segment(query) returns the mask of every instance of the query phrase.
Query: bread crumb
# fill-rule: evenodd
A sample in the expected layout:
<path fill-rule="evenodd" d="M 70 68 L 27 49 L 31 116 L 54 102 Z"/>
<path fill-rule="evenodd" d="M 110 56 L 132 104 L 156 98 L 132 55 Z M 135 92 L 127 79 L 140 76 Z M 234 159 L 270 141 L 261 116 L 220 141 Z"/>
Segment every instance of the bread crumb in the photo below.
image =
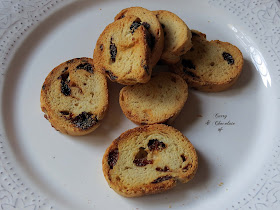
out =
<path fill-rule="evenodd" d="M 170 206 L 169 204 L 169 208 L 172 208 L 171 204 Z"/>
<path fill-rule="evenodd" d="M 197 117 L 204 117 L 200 114 L 198 114 Z"/>

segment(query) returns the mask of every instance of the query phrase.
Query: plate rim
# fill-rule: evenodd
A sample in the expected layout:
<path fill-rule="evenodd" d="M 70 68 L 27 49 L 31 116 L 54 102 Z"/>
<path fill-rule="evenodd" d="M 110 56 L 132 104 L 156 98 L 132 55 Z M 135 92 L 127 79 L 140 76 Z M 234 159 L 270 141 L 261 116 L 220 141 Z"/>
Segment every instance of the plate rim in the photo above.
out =
<path fill-rule="evenodd" d="M 46 3 L 42 0 L 22 1 L 16 0 L 13 2 L 0 2 L 0 14 L 4 17 L 0 23 L 0 43 L 2 50 L 0 52 L 0 60 L 2 65 L 0 71 L 0 96 L 2 93 L 6 70 L 9 68 L 9 64 L 18 47 L 23 43 L 25 38 L 43 21 L 49 16 L 64 7 L 76 1 L 72 0 L 67 1 L 61 0 L 50 0 Z M 253 22 L 259 24 L 258 27 L 252 27 L 251 32 L 259 42 L 260 49 L 265 51 L 269 54 L 272 67 L 270 71 L 275 79 L 275 83 L 279 86 L 279 73 L 280 69 L 278 62 L 280 59 L 280 38 L 278 38 L 280 33 L 280 14 L 278 18 L 280 10 L 280 3 L 276 0 L 264 0 L 266 1 L 257 0 L 255 4 L 250 0 L 241 0 L 236 2 L 229 0 L 208 0 L 209 5 L 218 8 L 223 8 L 250 28 Z M 0 120 L 0 164 L 3 168 L 0 172 L 0 190 L 3 194 L 0 198 L 0 205 L 3 209 L 11 207 L 15 207 L 35 209 L 39 208 L 54 209 L 52 202 L 26 180 L 23 180 L 19 172 L 15 172 L 16 160 L 12 157 L 12 153 L 9 147 L 8 141 L 5 136 L 1 119 Z M 266 166 L 264 172 L 256 183 L 245 195 L 242 199 L 233 202 L 230 208 L 237 209 L 249 208 L 256 209 L 266 207 L 275 208 L 280 206 L 280 202 L 275 202 L 275 200 L 269 200 L 260 201 L 257 197 L 262 193 L 266 192 L 266 195 L 280 191 L 280 185 L 277 184 L 277 175 L 280 174 L 280 139 L 275 139 L 273 153 Z M 275 185 L 269 189 L 265 189 L 268 182 L 273 182 Z M 9 12 L 4 12 L 1 9 L 5 9 Z M 2 112 L 2 106 L 0 103 L 0 109 Z M 12 182 L 13 188 L 9 187 Z M 18 12 L 22 9 L 22 12 Z M 280 99 L 280 96 L 276 98 Z"/>

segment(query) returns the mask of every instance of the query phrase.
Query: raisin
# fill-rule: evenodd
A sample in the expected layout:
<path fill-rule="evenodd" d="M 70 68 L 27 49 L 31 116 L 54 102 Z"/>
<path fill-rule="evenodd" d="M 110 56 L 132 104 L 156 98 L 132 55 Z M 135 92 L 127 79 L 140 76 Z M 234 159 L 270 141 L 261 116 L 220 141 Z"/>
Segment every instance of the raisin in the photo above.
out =
<path fill-rule="evenodd" d="M 141 166 L 139 167 L 145 166 L 149 164 L 152 164 L 153 162 L 153 160 L 141 159 L 136 159 L 132 162 L 137 166 Z"/>
<path fill-rule="evenodd" d="M 152 164 L 153 162 L 153 160 L 147 160 L 147 156 L 148 154 L 145 150 L 145 148 L 141 147 L 140 146 L 138 153 L 137 153 L 133 162 L 136 166 L 145 166 L 149 164 Z"/>
<path fill-rule="evenodd" d="M 200 36 L 198 34 L 192 31 L 191 34 L 192 32 L 192 37 L 196 36 Z"/>
<path fill-rule="evenodd" d="M 138 27 L 141 26 L 141 23 L 137 21 L 135 21 L 131 24 L 130 28 L 132 35 Z"/>
<path fill-rule="evenodd" d="M 68 80 L 69 74 L 68 72 L 65 72 L 59 76 L 58 79 L 60 79 L 66 82 Z"/>
<path fill-rule="evenodd" d="M 170 179 L 173 178 L 172 176 L 168 175 L 166 176 L 159 177 L 152 182 L 150 183 L 154 184 L 162 182 Z"/>
<path fill-rule="evenodd" d="M 111 41 L 113 40 L 111 36 L 110 45 L 110 54 L 112 62 L 115 62 L 117 53 L 117 49 L 116 45 Z"/>
<path fill-rule="evenodd" d="M 165 26 L 164 23 L 163 25 L 162 23 L 161 25 L 164 30 Z"/>
<path fill-rule="evenodd" d="M 72 59 L 70 60 L 69 60 L 65 63 L 69 64 L 74 62 L 75 60 L 76 59 Z"/>
<path fill-rule="evenodd" d="M 124 13 L 119 19 L 121 19 L 125 17 Z"/>
<path fill-rule="evenodd" d="M 166 145 L 162 142 L 158 141 L 160 140 L 155 139 L 151 139 L 150 141 L 149 139 L 148 146 L 148 147 L 150 151 L 159 150 L 166 148 Z"/>
<path fill-rule="evenodd" d="M 64 115 L 65 119 L 70 120 L 72 120 L 74 115 L 73 113 L 69 113 L 69 115 Z"/>
<path fill-rule="evenodd" d="M 71 94 L 71 90 L 68 85 L 64 80 L 61 80 L 61 92 L 66 96 L 70 96 Z"/>
<path fill-rule="evenodd" d="M 100 50 L 103 51 L 103 44 L 100 45 Z"/>
<path fill-rule="evenodd" d="M 45 90 L 46 85 L 45 84 L 42 86 L 42 90 Z"/>
<path fill-rule="evenodd" d="M 140 147 L 138 152 L 135 157 L 137 159 L 142 159 L 147 157 L 148 153 L 146 152 L 144 147 Z"/>
<path fill-rule="evenodd" d="M 165 172 L 170 171 L 169 167 L 165 166 L 164 168 L 157 167 L 156 170 L 161 172 Z"/>
<path fill-rule="evenodd" d="M 184 167 L 183 170 L 185 171 L 189 170 L 192 166 L 192 164 L 186 164 L 188 165 Z"/>
<path fill-rule="evenodd" d="M 68 67 L 66 67 L 62 70 L 62 74 L 63 73 L 68 70 Z"/>
<path fill-rule="evenodd" d="M 49 119 L 47 114 L 44 114 L 44 118 L 48 120 Z"/>
<path fill-rule="evenodd" d="M 143 64 L 146 62 L 143 60 L 141 61 L 141 65 L 149 76 L 150 72 L 149 71 L 149 66 L 147 64 Z"/>
<path fill-rule="evenodd" d="M 105 70 L 105 72 L 109 77 L 112 81 L 116 80 L 118 77 L 113 74 L 110 70 Z"/>
<path fill-rule="evenodd" d="M 76 68 L 77 69 L 82 69 L 88 71 L 89 73 L 93 73 L 93 66 L 91 64 L 87 63 L 83 63 L 79 64 Z"/>
<path fill-rule="evenodd" d="M 150 24 L 146 22 L 143 22 L 142 25 L 148 30 L 150 28 Z"/>
<path fill-rule="evenodd" d="M 61 111 L 59 112 L 63 115 L 70 115 L 70 112 L 68 111 Z"/>
<path fill-rule="evenodd" d="M 194 78 L 199 78 L 199 76 L 198 76 L 192 72 L 187 70 L 187 69 L 184 68 L 183 70 L 185 74 L 186 74 Z"/>
<path fill-rule="evenodd" d="M 72 95 L 71 94 L 71 90 L 69 86 L 68 87 L 69 79 L 68 81 L 69 73 L 67 72 L 65 72 L 59 76 L 58 79 L 61 79 L 61 92 L 66 96 Z"/>
<path fill-rule="evenodd" d="M 148 65 L 143 65 L 143 66 L 144 69 L 149 76 L 150 72 L 149 74 L 149 69 Z"/>
<path fill-rule="evenodd" d="M 82 112 L 82 113 L 78 115 L 74 118 L 72 119 L 72 123 L 76 125 L 76 127 L 81 128 L 79 129 L 85 130 L 91 127 L 97 123 L 98 121 L 96 117 L 93 117 L 93 114 L 92 114 L 88 112 Z"/>
<path fill-rule="evenodd" d="M 231 54 L 224 52 L 223 51 L 222 55 L 224 59 L 225 60 L 229 63 L 227 64 L 233 65 L 234 64 L 234 60 Z"/>
<path fill-rule="evenodd" d="M 151 34 L 150 33 L 146 36 L 146 40 L 148 45 L 151 50 L 153 50 L 155 43 L 155 37 Z"/>
<path fill-rule="evenodd" d="M 192 61 L 191 60 L 183 59 L 182 58 L 182 63 L 183 67 L 190 69 L 194 69 L 195 71 L 196 68 Z"/>
<path fill-rule="evenodd" d="M 108 157 L 108 164 L 110 167 L 110 169 L 114 169 L 112 168 L 116 165 L 119 155 L 118 148 L 115 149 L 110 151 Z"/>
<path fill-rule="evenodd" d="M 182 153 L 181 157 L 184 163 L 186 160 L 186 158 Z"/>

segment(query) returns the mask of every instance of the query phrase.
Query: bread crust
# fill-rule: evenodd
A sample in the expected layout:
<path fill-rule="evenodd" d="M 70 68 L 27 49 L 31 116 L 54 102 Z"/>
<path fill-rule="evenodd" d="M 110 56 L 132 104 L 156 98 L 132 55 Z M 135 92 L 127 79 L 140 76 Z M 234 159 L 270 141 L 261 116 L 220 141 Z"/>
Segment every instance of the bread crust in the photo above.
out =
<path fill-rule="evenodd" d="M 189 86 L 194 89 L 205 92 L 218 92 L 226 90 L 230 88 L 238 79 L 242 71 L 244 61 L 242 53 L 238 48 L 230 43 L 217 40 L 207 41 L 206 39 L 206 35 L 196 30 L 192 30 L 192 39 L 193 45 L 192 49 L 182 56 L 181 60 L 176 64 L 168 66 L 173 72 L 178 74 L 185 79 Z"/>
<path fill-rule="evenodd" d="M 164 47 L 164 35 L 163 30 L 157 18 L 153 12 L 149 10 L 142 7 L 129 7 L 131 8 L 126 8 L 121 11 L 116 15 L 114 19 L 115 21 L 123 18 L 127 16 L 133 15 L 138 17 L 141 19 L 142 23 L 148 23 L 148 28 L 146 24 L 146 27 L 149 32 L 154 38 L 154 44 L 151 50 L 151 54 L 150 65 L 152 69 L 155 65 L 156 65 L 160 58 Z"/>
<path fill-rule="evenodd" d="M 198 158 L 195 149 L 189 140 L 180 132 L 173 127 L 162 124 L 151 125 L 138 127 L 129 130 L 123 133 L 116 139 L 112 143 L 105 151 L 102 162 L 103 172 L 105 178 L 111 188 L 119 194 L 126 197 L 136 197 L 163 192 L 174 187 L 178 181 L 185 183 L 191 180 L 194 176 L 198 167 Z M 148 143 L 150 138 L 159 138 L 162 144 L 164 142 L 166 147 L 161 150 L 152 151 L 148 151 L 148 157 L 153 159 L 154 163 L 144 166 L 136 166 L 130 158 L 135 156 L 126 155 L 128 149 L 132 154 L 134 150 Z M 185 160 L 181 160 L 181 165 L 169 160 L 165 164 L 163 158 L 167 154 L 161 155 L 165 150 L 169 153 L 169 149 L 174 152 L 171 154 L 179 160 L 182 159 L 179 152 L 183 151 Z M 114 165 L 110 165 L 110 152 L 115 151 L 118 149 L 118 155 L 117 160 Z M 160 171 L 156 170 L 158 166 L 161 166 L 168 163 L 169 171 Z M 175 144 L 180 148 L 177 155 L 172 149 Z M 125 180 L 126 172 L 129 173 L 130 180 Z M 172 140 L 167 140 L 167 138 L 172 138 Z M 137 183 L 133 181 L 137 179 Z"/>
<path fill-rule="evenodd" d="M 95 130 L 100 124 L 107 111 L 108 105 L 108 94 L 107 81 L 105 76 L 99 72 L 95 71 L 92 59 L 84 57 L 69 60 L 57 66 L 49 73 L 44 82 L 41 91 L 40 101 L 42 110 L 45 114 L 45 118 L 49 121 L 54 128 L 62 133 L 72 135 L 85 135 Z M 90 104 L 92 99 L 94 101 L 98 99 L 95 106 Z M 65 88 L 67 92 L 63 92 L 63 88 Z M 92 88 L 94 85 L 96 88 Z M 84 105 L 80 107 L 82 103 Z"/>

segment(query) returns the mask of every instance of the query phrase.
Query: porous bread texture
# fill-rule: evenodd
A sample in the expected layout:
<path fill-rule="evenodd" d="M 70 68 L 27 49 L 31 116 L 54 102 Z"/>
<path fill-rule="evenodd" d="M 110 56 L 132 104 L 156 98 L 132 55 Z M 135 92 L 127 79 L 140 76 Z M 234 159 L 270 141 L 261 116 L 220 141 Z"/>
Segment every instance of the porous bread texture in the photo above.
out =
<path fill-rule="evenodd" d="M 149 39 L 149 34 L 145 27 L 140 24 L 140 19 L 135 16 L 129 16 L 116 21 L 108 25 L 101 34 L 97 41 L 93 57 L 94 63 L 97 70 L 106 74 L 110 80 L 121 84 L 128 85 L 147 82 L 150 78 L 152 69 L 149 64 L 151 52 L 147 44 L 147 39 Z"/>
<path fill-rule="evenodd" d="M 192 30 L 192 42 L 193 46 L 190 51 L 183 55 L 178 63 L 170 66 L 170 69 L 174 72 L 178 74 L 185 79 L 189 86 L 195 89 L 206 92 L 216 92 L 225 90 L 232 86 L 236 82 L 240 75 L 242 70 L 243 64 L 243 57 L 241 51 L 235 46 L 227 42 L 223 42 L 218 40 L 210 41 L 206 41 L 206 35 L 198 31 Z"/>
<path fill-rule="evenodd" d="M 163 192 L 175 186 L 178 181 L 185 183 L 191 180 L 194 176 L 198 167 L 198 158 L 195 149 L 191 143 L 181 132 L 170 126 L 159 124 L 155 124 L 153 125 L 141 126 L 127 131 L 122 134 L 116 139 L 112 143 L 107 149 L 103 157 L 102 165 L 105 178 L 111 188 L 122 196 L 129 197 L 135 197 Z"/>
<path fill-rule="evenodd" d="M 129 7 L 131 8 L 126 8 L 121 11 L 116 15 L 114 19 L 116 20 L 121 19 L 127 16 L 133 15 L 139 17 L 144 25 L 150 33 L 152 35 L 152 39 L 150 41 L 151 52 L 150 67 L 152 68 L 156 65 L 160 58 L 164 47 L 164 35 L 163 30 L 157 18 L 153 12 L 147 9 L 140 7 Z"/>
<path fill-rule="evenodd" d="M 180 112 L 184 105 L 187 99 L 188 95 L 188 87 L 186 82 L 180 76 L 170 72 L 162 72 L 152 77 L 150 81 L 144 84 L 135 84 L 137 85 L 123 87 L 120 92 L 119 98 L 119 102 L 122 110 L 126 117 L 135 123 L 142 125 L 148 124 L 163 123 L 171 123 L 177 116 Z"/>
<path fill-rule="evenodd" d="M 191 38 L 192 36 L 191 31 L 183 20 L 175 14 L 169 11 L 163 10 L 156 10 L 158 11 L 153 11 L 162 26 L 164 33 L 164 47 L 163 52 L 161 56 L 161 61 L 162 59 L 163 63 L 170 64 L 174 64 L 180 61 L 180 56 L 186 53 L 192 47 Z"/>
<path fill-rule="evenodd" d="M 100 124 L 106 112 L 108 105 L 108 95 L 107 82 L 106 78 L 102 73 L 95 71 L 92 59 L 83 57 L 81 58 L 76 58 L 65 62 L 54 68 L 48 75 L 45 80 L 41 90 L 41 95 L 40 99 L 42 112 L 43 111 L 46 117 L 54 128 L 62 133 L 72 135 L 85 135 L 95 130 Z"/>

